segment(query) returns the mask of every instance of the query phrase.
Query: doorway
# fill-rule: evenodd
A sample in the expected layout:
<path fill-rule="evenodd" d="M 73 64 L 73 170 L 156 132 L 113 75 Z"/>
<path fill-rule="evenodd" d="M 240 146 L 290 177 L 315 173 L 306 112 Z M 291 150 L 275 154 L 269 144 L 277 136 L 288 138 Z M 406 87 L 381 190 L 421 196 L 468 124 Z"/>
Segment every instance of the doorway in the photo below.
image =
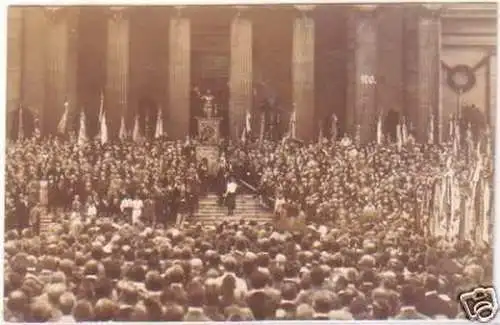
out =
<path fill-rule="evenodd" d="M 218 108 L 219 114 L 223 119 L 221 126 L 221 136 L 228 137 L 229 121 L 228 107 L 229 103 L 229 80 L 230 58 L 230 26 L 231 12 L 230 8 L 215 6 L 219 8 L 206 7 L 200 8 L 199 12 L 193 12 L 191 32 L 191 73 L 192 95 L 190 109 L 190 132 L 191 136 L 196 136 L 198 131 L 196 117 L 203 116 L 202 108 L 203 104 L 200 95 L 206 94 L 209 89 L 215 99 L 215 104 Z"/>

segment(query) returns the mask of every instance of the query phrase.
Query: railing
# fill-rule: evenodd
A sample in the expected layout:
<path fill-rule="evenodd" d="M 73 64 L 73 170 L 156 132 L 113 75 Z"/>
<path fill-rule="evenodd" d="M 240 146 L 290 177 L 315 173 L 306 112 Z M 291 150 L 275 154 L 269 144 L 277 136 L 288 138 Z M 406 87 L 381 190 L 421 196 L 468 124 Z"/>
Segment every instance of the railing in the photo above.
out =
<path fill-rule="evenodd" d="M 274 208 L 275 198 L 270 196 L 266 196 L 259 192 L 257 188 L 241 178 L 236 179 L 241 185 L 249 190 L 254 194 L 258 195 L 260 200 L 260 203 L 265 207 L 269 209 L 270 209 Z"/>

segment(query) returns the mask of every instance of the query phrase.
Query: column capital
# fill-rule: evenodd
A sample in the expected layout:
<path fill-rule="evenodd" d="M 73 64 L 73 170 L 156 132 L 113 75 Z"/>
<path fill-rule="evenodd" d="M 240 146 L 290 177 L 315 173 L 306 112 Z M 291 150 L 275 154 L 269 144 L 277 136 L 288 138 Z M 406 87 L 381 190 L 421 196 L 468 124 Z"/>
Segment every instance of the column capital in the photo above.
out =
<path fill-rule="evenodd" d="M 235 18 L 247 18 L 249 14 L 250 10 L 250 6 L 240 5 L 236 5 L 231 7 L 234 8 L 236 12 L 235 13 Z"/>
<path fill-rule="evenodd" d="M 298 5 L 294 5 L 294 8 L 303 16 L 307 16 L 311 15 L 314 11 L 316 7 L 316 5 L 313 5 L 302 4 Z"/>
<path fill-rule="evenodd" d="M 363 4 L 361 5 L 355 5 L 351 6 L 357 11 L 355 12 L 366 13 L 373 13 L 379 9 L 380 7 L 379 5 L 375 4 Z"/>
<path fill-rule="evenodd" d="M 380 11 L 381 10 L 381 6 L 376 4 L 364 4 L 362 5 L 354 5 L 352 6 L 355 16 L 369 19 L 370 18 L 375 18 Z"/>
<path fill-rule="evenodd" d="M 419 8 L 419 17 L 424 18 L 428 18 L 432 19 L 439 18 L 443 10 L 443 5 L 439 4 L 421 4 Z"/>
<path fill-rule="evenodd" d="M 178 18 L 183 17 L 183 15 L 186 15 L 187 10 L 187 6 L 179 5 L 173 7 L 174 9 L 174 16 Z"/>
<path fill-rule="evenodd" d="M 127 18 L 127 14 L 130 12 L 129 7 L 121 6 L 114 6 L 109 8 L 108 10 L 109 16 L 113 21 L 120 21 Z"/>
<path fill-rule="evenodd" d="M 44 12 L 45 16 L 49 21 L 53 23 L 57 23 L 61 21 L 65 17 L 67 12 L 68 12 L 68 7 L 54 6 L 47 6 L 49 7 L 44 7 Z"/>

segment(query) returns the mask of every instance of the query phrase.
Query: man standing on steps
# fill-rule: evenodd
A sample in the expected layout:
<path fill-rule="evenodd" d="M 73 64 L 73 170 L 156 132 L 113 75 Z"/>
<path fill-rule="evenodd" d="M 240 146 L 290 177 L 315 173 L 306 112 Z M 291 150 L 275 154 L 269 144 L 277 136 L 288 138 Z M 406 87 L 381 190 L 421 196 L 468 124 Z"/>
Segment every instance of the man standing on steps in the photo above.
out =
<path fill-rule="evenodd" d="M 232 216 L 236 207 L 236 193 L 238 186 L 234 177 L 232 175 L 229 179 L 229 183 L 228 181 L 226 188 L 226 191 L 224 195 L 225 196 L 226 204 L 228 208 L 228 216 Z"/>

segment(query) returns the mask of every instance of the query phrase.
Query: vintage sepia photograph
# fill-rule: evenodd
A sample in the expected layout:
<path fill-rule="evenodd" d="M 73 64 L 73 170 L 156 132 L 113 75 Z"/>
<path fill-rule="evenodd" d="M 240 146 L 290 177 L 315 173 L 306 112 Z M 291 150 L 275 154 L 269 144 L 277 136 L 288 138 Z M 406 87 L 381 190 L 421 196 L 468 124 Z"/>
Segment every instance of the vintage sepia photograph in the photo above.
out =
<path fill-rule="evenodd" d="M 496 318 L 499 302 L 493 284 L 494 190 L 493 186 L 497 99 L 497 3 L 318 3 L 276 4 L 236 3 L 220 5 L 86 5 L 58 6 L 12 5 L 7 8 L 7 81 L 5 115 L 3 320 L 7 322 L 144 322 L 177 321 L 192 322 L 312 320 L 351 321 L 376 320 L 467 320 L 485 323 Z"/>

